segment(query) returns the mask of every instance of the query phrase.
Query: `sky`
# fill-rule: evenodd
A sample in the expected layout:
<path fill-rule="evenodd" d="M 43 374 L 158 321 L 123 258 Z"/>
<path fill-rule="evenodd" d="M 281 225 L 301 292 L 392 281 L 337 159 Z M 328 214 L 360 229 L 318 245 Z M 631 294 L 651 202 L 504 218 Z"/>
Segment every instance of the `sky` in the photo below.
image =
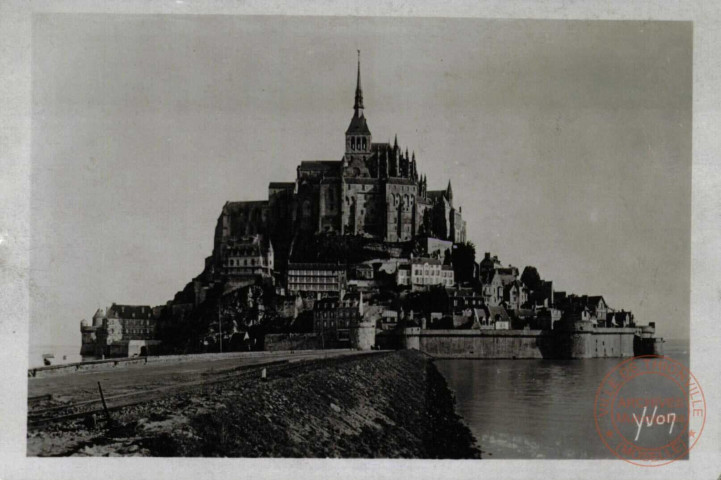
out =
<path fill-rule="evenodd" d="M 659 334 L 668 338 L 689 338 L 691 193 L 692 24 L 688 22 L 573 21 L 392 18 L 42 14 L 34 16 L 32 44 L 31 311 L 30 344 L 80 344 L 79 321 L 111 303 L 158 305 L 167 301 L 203 268 L 204 258 L 211 253 L 215 223 L 225 201 L 266 199 L 269 181 L 294 181 L 296 165 L 303 160 L 340 160 L 344 151 L 344 132 L 353 113 L 357 53 L 361 49 L 365 114 L 375 142 L 397 140 L 415 154 L 420 172 L 428 175 L 429 189 L 442 189 L 451 181 L 479 259 L 487 251 L 518 267 L 532 265 L 559 290 L 605 297 L 610 306 L 634 311 L 638 323 L 656 322 Z"/>

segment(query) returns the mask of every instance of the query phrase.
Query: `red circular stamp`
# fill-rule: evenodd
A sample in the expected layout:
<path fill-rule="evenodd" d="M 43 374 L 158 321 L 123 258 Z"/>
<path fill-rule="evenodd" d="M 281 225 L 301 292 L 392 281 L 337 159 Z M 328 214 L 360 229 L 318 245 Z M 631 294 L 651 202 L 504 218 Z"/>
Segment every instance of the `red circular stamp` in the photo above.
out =
<path fill-rule="evenodd" d="M 706 404 L 704 394 L 694 375 L 682 364 L 668 357 L 649 355 L 629 358 L 620 363 L 605 376 L 597 390 L 594 406 L 594 417 L 597 431 L 606 447 L 619 458 L 633 464 L 646 467 L 662 466 L 687 457 L 689 452 L 696 444 L 703 430 L 706 417 Z"/>

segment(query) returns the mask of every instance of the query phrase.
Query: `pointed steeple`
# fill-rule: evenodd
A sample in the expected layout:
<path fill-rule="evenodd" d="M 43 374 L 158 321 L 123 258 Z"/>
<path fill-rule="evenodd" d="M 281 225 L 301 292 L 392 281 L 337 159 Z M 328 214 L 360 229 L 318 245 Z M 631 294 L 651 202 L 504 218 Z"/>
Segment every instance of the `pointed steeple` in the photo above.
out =
<path fill-rule="evenodd" d="M 446 197 L 448 200 L 452 208 L 453 202 L 453 195 L 451 183 L 450 178 L 449 181 L 446 191 Z"/>
<path fill-rule="evenodd" d="M 398 148 L 398 144 L 397 135 L 396 133 L 394 141 L 394 145 L 393 148 L 397 150 Z"/>
<path fill-rule="evenodd" d="M 346 153 L 351 154 L 359 153 L 366 154 L 370 153 L 371 147 L 371 134 L 364 116 L 364 109 L 360 70 L 360 50 L 358 50 L 358 58 L 357 85 L 355 94 L 354 113 L 349 126 L 346 132 Z"/>
<path fill-rule="evenodd" d="M 363 116 L 363 108 L 364 110 L 363 102 L 363 98 L 361 82 L 360 57 L 360 50 L 358 50 L 357 84 L 355 95 L 355 101 L 354 108 L 356 117 L 360 117 Z"/>

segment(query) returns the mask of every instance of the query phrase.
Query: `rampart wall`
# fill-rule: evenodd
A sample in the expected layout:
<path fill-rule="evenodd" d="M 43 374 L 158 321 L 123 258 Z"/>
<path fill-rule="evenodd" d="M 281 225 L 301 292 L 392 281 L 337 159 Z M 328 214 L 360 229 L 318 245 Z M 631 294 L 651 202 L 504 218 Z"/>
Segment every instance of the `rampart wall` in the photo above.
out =
<path fill-rule="evenodd" d="M 548 331 L 542 330 L 421 330 L 416 333 L 405 333 L 407 338 L 405 344 L 418 344 L 420 351 L 437 358 L 507 359 L 560 358 L 584 358 L 629 357 L 634 355 L 634 342 L 635 328 L 596 328 L 591 330 Z"/>

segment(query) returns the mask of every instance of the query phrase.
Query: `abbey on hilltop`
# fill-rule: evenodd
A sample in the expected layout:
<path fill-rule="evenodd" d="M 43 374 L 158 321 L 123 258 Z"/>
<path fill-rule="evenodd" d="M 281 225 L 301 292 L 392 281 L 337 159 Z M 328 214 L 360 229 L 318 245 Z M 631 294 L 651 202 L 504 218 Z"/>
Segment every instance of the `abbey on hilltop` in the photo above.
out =
<path fill-rule="evenodd" d="M 469 358 L 567 358 L 620 357 L 659 352 L 663 341 L 655 336 L 655 324 L 637 325 L 631 312 L 614 310 L 601 295 L 576 295 L 553 289 L 553 282 L 542 279 L 535 267 L 505 266 L 488 251 L 478 264 L 474 244 L 466 241 L 466 227 L 449 181 L 444 190 L 428 190 L 426 175 L 421 175 L 415 155 L 394 142 L 376 143 L 365 116 L 359 55 L 353 115 L 345 132 L 344 153 L 339 160 L 301 161 L 294 182 L 270 182 L 267 200 L 225 203 L 215 227 L 213 253 L 205 259 L 204 270 L 162 306 L 114 305 L 81 323 L 84 354 L 119 356 L 137 354 L 326 348 L 416 348 L 432 355 Z"/>
<path fill-rule="evenodd" d="M 301 161 L 294 182 L 271 182 L 267 201 L 226 202 L 217 224 L 215 238 L 214 264 L 220 268 L 227 263 L 228 253 L 239 251 L 235 244 L 244 237 L 260 235 L 262 248 L 266 251 L 273 244 L 285 244 L 295 233 L 334 232 L 343 235 L 359 235 L 389 243 L 408 242 L 420 235 L 433 237 L 457 243 L 466 241 L 466 229 L 460 208 L 454 205 L 451 183 L 443 190 L 428 190 L 426 177 L 420 174 L 415 155 L 399 147 L 397 137 L 393 143 L 375 143 L 364 112 L 359 53 L 354 112 L 345 134 L 345 152 L 340 160 Z"/>

